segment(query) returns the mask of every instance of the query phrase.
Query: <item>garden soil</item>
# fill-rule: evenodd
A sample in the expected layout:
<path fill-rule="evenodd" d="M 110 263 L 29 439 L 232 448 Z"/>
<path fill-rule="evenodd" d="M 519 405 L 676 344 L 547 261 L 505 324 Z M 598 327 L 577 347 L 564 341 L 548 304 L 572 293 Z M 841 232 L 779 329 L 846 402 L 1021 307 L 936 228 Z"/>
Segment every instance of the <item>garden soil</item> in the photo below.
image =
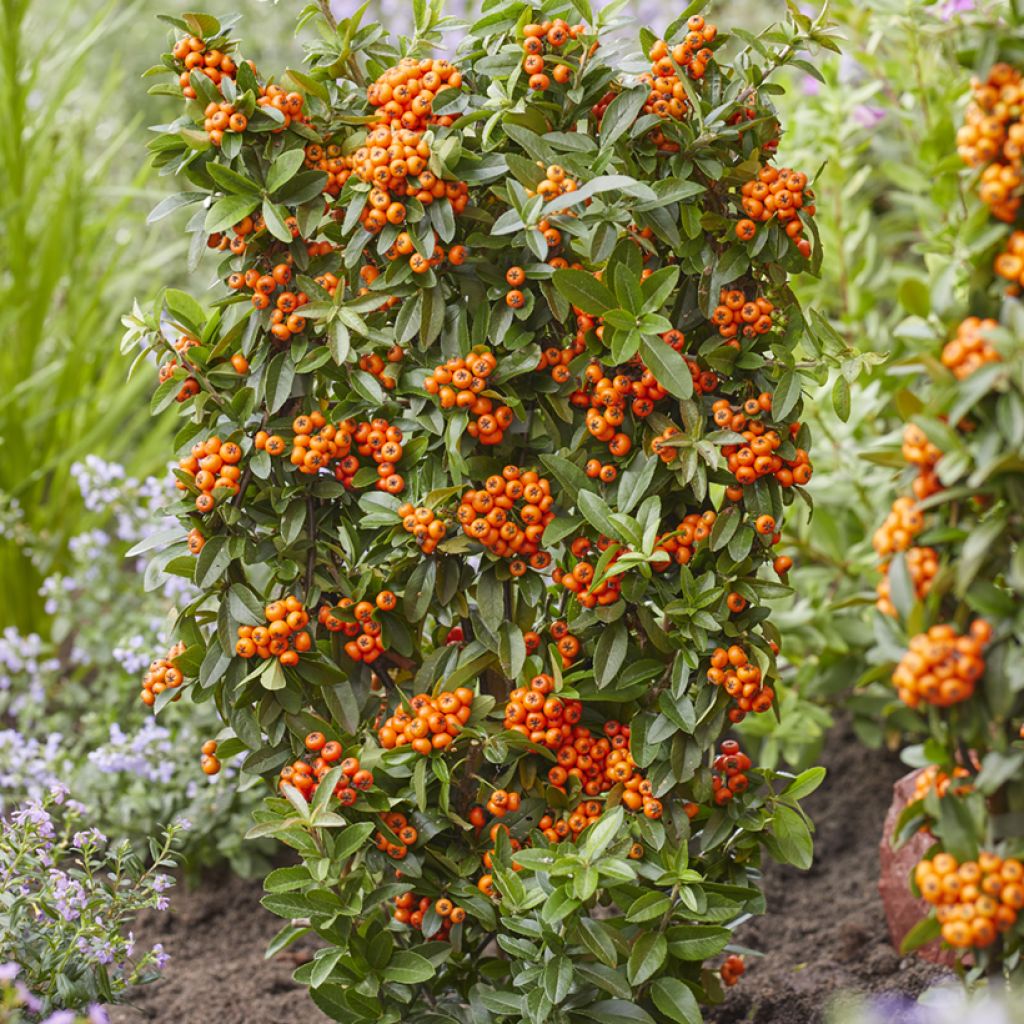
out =
<path fill-rule="evenodd" d="M 878 843 L 893 784 L 906 771 L 894 756 L 866 751 L 842 724 L 833 733 L 823 759 L 829 774 L 822 788 L 804 803 L 817 825 L 815 861 L 808 873 L 773 867 L 766 872 L 768 914 L 741 927 L 737 941 L 766 955 L 748 959 L 748 971 L 721 1007 L 707 1014 L 713 1024 L 820 1024 L 832 999 L 846 992 L 914 995 L 943 976 L 943 969 L 915 958 L 904 958 L 891 946 L 878 889 Z M 291 978 L 292 970 L 311 955 L 311 946 L 298 944 L 267 963 L 262 950 L 281 922 L 259 906 L 260 883 L 221 875 L 194 891 L 176 890 L 169 914 L 142 916 L 136 933 L 143 945 L 161 941 L 173 957 L 161 981 L 138 992 L 132 1004 L 113 1010 L 112 1024 L 190 1024 L 200 1020 L 228 1024 L 317 1024 L 325 1020 Z"/>

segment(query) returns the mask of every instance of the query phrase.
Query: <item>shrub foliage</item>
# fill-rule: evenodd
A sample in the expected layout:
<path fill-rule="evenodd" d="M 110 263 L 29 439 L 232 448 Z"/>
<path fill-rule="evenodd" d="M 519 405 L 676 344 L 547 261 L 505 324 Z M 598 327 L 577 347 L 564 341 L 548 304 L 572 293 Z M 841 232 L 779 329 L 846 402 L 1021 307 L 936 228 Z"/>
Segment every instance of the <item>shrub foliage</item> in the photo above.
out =
<path fill-rule="evenodd" d="M 773 552 L 786 513 L 812 475 L 801 388 L 847 354 L 844 342 L 793 298 L 787 276 L 821 264 L 808 175 L 777 165 L 776 70 L 788 64 L 814 74 L 807 52 L 835 46 L 826 23 L 793 10 L 785 26 L 727 40 L 694 3 L 659 38 L 645 28 L 634 53 L 612 4 L 489 4 L 448 61 L 431 56 L 447 23 L 436 4 L 416 3 L 416 38 L 389 42 L 383 26 L 340 21 L 314 4 L 300 20 L 317 31 L 306 68 L 268 77 L 244 59 L 229 25 L 196 13 L 178 19 L 154 89 L 185 100 L 182 112 L 151 143 L 156 165 L 186 184 L 156 215 L 190 206 L 193 254 L 210 251 L 222 281 L 203 302 L 174 289 L 126 319 L 125 351 L 159 356 L 155 411 L 179 404 L 179 529 L 158 538 L 151 574 L 182 574 L 200 591 L 177 617 L 177 644 L 148 679 L 143 698 L 159 711 L 182 694 L 215 703 L 225 726 L 204 767 L 245 752 L 244 768 L 276 785 L 252 833 L 275 836 L 300 852 L 301 863 L 268 876 L 266 906 L 288 920 L 273 950 L 314 929 L 326 945 L 296 973 L 335 1020 L 695 1021 L 743 969 L 735 955 L 713 971 L 737 921 L 765 907 L 757 882 L 762 853 L 805 868 L 811 861 L 811 826 L 798 803 L 823 777 L 759 771 L 724 733 L 747 714 L 773 714 L 779 638 L 764 602 L 785 594 L 789 561 Z"/>

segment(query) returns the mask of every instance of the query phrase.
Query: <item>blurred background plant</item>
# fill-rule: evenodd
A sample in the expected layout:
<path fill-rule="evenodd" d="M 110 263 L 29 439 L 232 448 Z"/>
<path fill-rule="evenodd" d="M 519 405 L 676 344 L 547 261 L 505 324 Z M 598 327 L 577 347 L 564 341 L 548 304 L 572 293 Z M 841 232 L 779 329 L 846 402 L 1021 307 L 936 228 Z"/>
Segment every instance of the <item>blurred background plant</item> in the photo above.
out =
<path fill-rule="evenodd" d="M 808 75 L 779 100 L 790 128 L 782 147 L 787 160 L 814 173 L 823 242 L 830 254 L 819 279 L 799 279 L 794 286 L 802 301 L 825 315 L 839 338 L 865 355 L 864 370 L 851 358 L 846 375 L 836 373 L 809 405 L 807 418 L 815 438 L 814 510 L 787 522 L 786 542 L 796 563 L 790 578 L 797 597 L 782 602 L 777 613 L 788 668 L 781 723 L 760 720 L 744 723 L 740 731 L 759 738 L 761 761 L 770 765 L 780 757 L 800 767 L 815 760 L 836 708 L 851 716 L 856 733 L 869 745 L 894 744 L 908 722 L 886 680 L 874 680 L 867 654 L 877 641 L 876 587 L 881 578 L 870 539 L 889 511 L 896 478 L 906 467 L 899 450 L 907 390 L 922 344 L 934 349 L 936 323 L 954 316 L 968 289 L 971 260 L 1000 237 L 981 210 L 966 201 L 956 139 L 970 80 L 971 43 L 982 36 L 971 27 L 988 22 L 999 2 L 966 0 L 926 3 L 916 0 L 834 0 L 830 9 L 851 44 L 823 65 L 823 81 Z"/>

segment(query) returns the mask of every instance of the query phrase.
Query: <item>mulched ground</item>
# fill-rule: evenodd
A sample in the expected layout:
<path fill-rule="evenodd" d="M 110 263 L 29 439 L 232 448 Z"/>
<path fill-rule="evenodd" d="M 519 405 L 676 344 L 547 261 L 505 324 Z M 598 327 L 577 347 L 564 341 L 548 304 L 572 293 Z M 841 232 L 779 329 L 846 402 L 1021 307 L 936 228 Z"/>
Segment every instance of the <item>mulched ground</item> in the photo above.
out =
<path fill-rule="evenodd" d="M 902 958 L 890 944 L 877 887 L 879 837 L 894 782 L 905 770 L 893 755 L 866 752 L 844 726 L 838 726 L 824 757 L 829 778 L 805 804 L 817 824 L 815 863 L 807 873 L 770 867 L 765 878 L 770 913 L 743 926 L 737 940 L 766 954 L 749 963 L 747 973 L 722 1006 L 707 1015 L 713 1024 L 821 1024 L 830 1000 L 842 992 L 915 995 L 943 975 L 941 969 L 913 958 Z M 136 932 L 143 943 L 162 942 L 173 958 L 161 981 L 139 992 L 132 1005 L 115 1009 L 112 1024 L 174 1024 L 202 1019 L 224 1024 L 317 1024 L 327 1020 L 290 979 L 295 966 L 308 957 L 309 947 L 298 945 L 269 963 L 263 959 L 264 946 L 282 923 L 259 906 L 260 883 L 227 876 L 212 879 L 195 891 L 176 890 L 170 913 L 143 917 Z"/>

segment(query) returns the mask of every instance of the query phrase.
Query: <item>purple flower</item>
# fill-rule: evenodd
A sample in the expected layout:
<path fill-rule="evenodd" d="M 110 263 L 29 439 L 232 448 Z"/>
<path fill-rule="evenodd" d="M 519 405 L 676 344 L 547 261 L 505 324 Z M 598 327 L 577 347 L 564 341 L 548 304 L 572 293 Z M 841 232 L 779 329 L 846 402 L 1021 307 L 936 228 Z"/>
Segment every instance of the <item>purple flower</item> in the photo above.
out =
<path fill-rule="evenodd" d="M 805 75 L 801 80 L 800 87 L 804 95 L 811 97 L 816 96 L 820 93 L 822 86 L 820 81 L 812 75 Z"/>
<path fill-rule="evenodd" d="M 975 9 L 976 5 L 975 0 L 945 0 L 938 11 L 939 17 L 946 21 L 952 20 L 957 14 L 969 12 Z"/>
<path fill-rule="evenodd" d="M 154 964 L 157 970 L 163 970 L 171 958 L 169 954 L 165 951 L 164 946 L 160 943 L 156 943 L 151 950 L 154 960 Z"/>
<path fill-rule="evenodd" d="M 14 981 L 20 970 L 19 964 L 12 962 L 7 962 L 0 965 L 0 983 L 10 983 Z"/>
<path fill-rule="evenodd" d="M 153 890 L 159 893 L 165 891 L 174 885 L 174 880 L 169 875 L 163 874 L 158 874 L 153 877 L 151 883 Z"/>
<path fill-rule="evenodd" d="M 864 104 L 859 104 L 853 108 L 851 115 L 854 121 L 863 127 L 868 128 L 873 127 L 885 118 L 886 113 L 883 109 Z"/>
<path fill-rule="evenodd" d="M 93 1004 L 89 1009 L 87 1020 L 89 1024 L 109 1024 L 109 1017 L 103 1007 L 97 1004 Z"/>
<path fill-rule="evenodd" d="M 107 837 L 98 829 L 94 827 L 84 831 L 76 832 L 72 839 L 72 846 L 81 850 L 87 847 L 98 847 L 104 845 L 107 841 Z"/>
<path fill-rule="evenodd" d="M 72 1011 L 60 1010 L 45 1019 L 41 1024 L 75 1024 L 75 1015 Z"/>

